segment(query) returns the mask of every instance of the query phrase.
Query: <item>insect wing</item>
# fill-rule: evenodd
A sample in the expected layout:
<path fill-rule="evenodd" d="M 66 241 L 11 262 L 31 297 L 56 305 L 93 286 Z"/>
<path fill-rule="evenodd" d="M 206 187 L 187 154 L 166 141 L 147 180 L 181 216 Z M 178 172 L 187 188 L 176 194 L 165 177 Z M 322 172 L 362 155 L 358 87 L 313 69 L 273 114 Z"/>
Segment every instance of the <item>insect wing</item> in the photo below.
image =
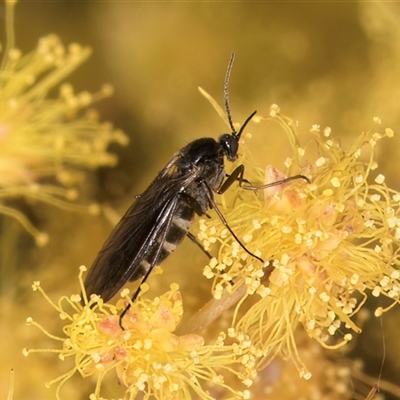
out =
<path fill-rule="evenodd" d="M 169 228 L 173 214 L 180 198 L 179 193 L 196 178 L 196 174 L 191 174 L 186 177 L 175 178 L 170 170 L 175 163 L 171 162 L 159 174 L 149 187 L 127 211 L 104 244 L 97 256 L 87 276 L 85 283 L 85 289 L 88 295 L 95 293 L 107 301 L 129 280 L 135 280 L 143 276 L 145 272 L 140 265 L 149 250 L 159 238 L 163 236 Z"/>

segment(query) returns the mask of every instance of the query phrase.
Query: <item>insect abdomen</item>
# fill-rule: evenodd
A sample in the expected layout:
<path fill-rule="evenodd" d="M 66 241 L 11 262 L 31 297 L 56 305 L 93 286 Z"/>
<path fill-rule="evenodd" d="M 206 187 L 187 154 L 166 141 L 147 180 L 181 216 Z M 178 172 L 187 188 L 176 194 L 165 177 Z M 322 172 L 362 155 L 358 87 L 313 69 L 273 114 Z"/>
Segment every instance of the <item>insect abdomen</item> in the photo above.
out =
<path fill-rule="evenodd" d="M 159 256 L 154 264 L 154 258 L 160 245 L 162 238 L 158 238 L 154 245 L 149 250 L 146 256 L 140 264 L 140 268 L 138 269 L 138 273 L 134 274 L 130 279 L 130 281 L 134 281 L 143 276 L 144 276 L 151 266 L 159 265 L 161 263 L 173 252 L 186 236 L 194 218 L 194 212 L 192 208 L 183 201 L 180 201 L 174 214 L 171 221 L 171 224 L 166 234 Z"/>

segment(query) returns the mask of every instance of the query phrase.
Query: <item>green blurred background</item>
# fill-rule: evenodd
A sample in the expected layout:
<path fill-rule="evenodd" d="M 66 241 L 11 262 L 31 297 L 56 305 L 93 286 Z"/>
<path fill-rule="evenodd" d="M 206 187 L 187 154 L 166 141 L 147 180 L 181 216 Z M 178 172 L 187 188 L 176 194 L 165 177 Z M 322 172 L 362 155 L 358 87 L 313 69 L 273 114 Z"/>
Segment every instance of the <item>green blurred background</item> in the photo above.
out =
<path fill-rule="evenodd" d="M 222 104 L 224 76 L 231 52 L 235 50 L 236 58 L 230 84 L 231 107 L 234 121 L 242 122 L 254 109 L 267 116 L 270 104 L 277 103 L 285 114 L 298 121 L 302 142 L 306 143 L 311 125 L 331 126 L 333 135 L 349 143 L 363 131 L 371 129 L 373 116 L 382 117 L 382 129 L 390 127 L 397 133 L 400 122 L 400 5 L 392 2 L 188 2 L 50 1 L 46 2 L 22 1 L 16 5 L 16 45 L 25 53 L 33 49 L 41 36 L 56 32 L 65 44 L 75 42 L 93 47 L 93 56 L 68 79 L 77 90 L 95 91 L 104 83 L 112 83 L 116 95 L 96 105 L 104 120 L 109 120 L 127 133 L 131 140 L 129 147 L 111 149 L 120 156 L 120 165 L 90 175 L 82 200 L 94 199 L 109 204 L 120 214 L 147 185 L 175 151 L 193 139 L 204 136 L 216 137 L 228 129 L 196 88 L 200 85 Z M 40 280 L 52 297 L 78 291 L 76 276 L 80 264 L 90 265 L 112 226 L 106 219 L 68 213 L 48 206 L 36 205 L 27 209 L 27 213 L 36 224 L 50 234 L 50 244 L 44 248 L 36 248 L 26 233 L 13 221 L 1 219 L 1 281 L 2 309 L 0 325 L 0 399 L 6 398 L 10 380 L 10 369 L 15 368 L 15 399 L 52 399 L 54 391 L 45 389 L 42 384 L 67 369 L 52 356 L 30 356 L 27 360 L 20 355 L 22 347 L 48 347 L 45 339 L 33 328 L 24 327 L 28 314 L 54 330 L 59 323 L 48 316 L 51 312 L 40 296 L 31 293 L 30 286 L 33 280 Z M 367 371 L 376 378 L 382 359 L 382 334 L 385 338 L 387 350 L 383 378 L 394 381 L 400 376 L 399 313 L 394 311 L 383 317 L 384 335 L 377 320 L 368 321 L 355 353 L 365 359 Z M 253 126 L 249 128 L 254 134 L 249 146 L 251 151 L 279 167 L 290 152 L 285 139 L 273 126 L 267 134 Z M 165 287 L 175 280 L 183 287 L 189 287 L 200 274 L 204 259 L 184 268 L 191 245 L 185 243 L 164 267 Z M 388 185 L 399 190 L 399 136 L 379 144 L 379 165 Z M 66 385 L 65 399 L 86 398 L 90 390 L 78 379 L 76 385 Z M 4 27 L 4 6 L 0 7 L 0 26 Z M 209 284 L 199 278 L 197 291 Z M 4 28 L 0 39 L 4 45 Z"/>

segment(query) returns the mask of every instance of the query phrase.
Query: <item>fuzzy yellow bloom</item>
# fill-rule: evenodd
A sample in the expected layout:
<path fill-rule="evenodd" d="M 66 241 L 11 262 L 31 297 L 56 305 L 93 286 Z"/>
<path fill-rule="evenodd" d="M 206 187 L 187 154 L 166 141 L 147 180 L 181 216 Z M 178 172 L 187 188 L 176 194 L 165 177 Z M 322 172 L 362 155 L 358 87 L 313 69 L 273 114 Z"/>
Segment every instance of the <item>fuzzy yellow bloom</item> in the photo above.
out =
<path fill-rule="evenodd" d="M 7 1 L 7 42 L 2 55 L 0 72 L 0 213 L 16 218 L 35 238 L 38 244 L 44 244 L 47 236 L 39 232 L 23 214 L 10 206 L 10 200 L 20 197 L 49 203 L 67 209 L 85 209 L 71 203 L 79 195 L 76 187 L 84 178 L 83 169 L 94 169 L 101 166 L 115 165 L 116 157 L 106 151 L 110 143 L 115 142 L 126 145 L 127 139 L 121 131 L 116 130 L 108 123 L 100 123 L 94 110 L 87 110 L 85 115 L 81 112 L 93 103 L 112 94 L 112 88 L 107 84 L 97 93 L 81 92 L 76 95 L 69 84 L 58 85 L 89 57 L 92 49 L 75 44 L 65 47 L 57 36 L 51 35 L 41 38 L 36 49 L 24 56 L 14 45 L 13 22 L 13 11 L 16 1 Z M 53 100 L 48 93 L 59 86 L 59 96 Z M 88 211 L 95 211 L 95 207 L 91 206 Z"/>
<path fill-rule="evenodd" d="M 400 287 L 400 268 L 398 256 L 398 241 L 400 237 L 400 193 L 386 186 L 384 176 L 376 171 L 377 164 L 374 158 L 375 146 L 380 139 L 393 136 L 393 130 L 387 129 L 380 134 L 374 131 L 361 134 L 349 148 L 343 148 L 338 140 L 333 139 L 329 127 L 322 132 L 317 124 L 311 128 L 314 138 L 306 147 L 300 147 L 293 121 L 281 115 L 278 107 L 274 105 L 269 118 L 279 123 L 286 132 L 294 150 L 293 157 L 284 161 L 288 168 L 285 174 L 270 166 L 251 176 L 251 168 L 247 168 L 246 178 L 256 185 L 274 182 L 298 173 L 305 175 L 311 180 L 311 184 L 301 180 L 263 190 L 256 193 L 239 189 L 241 195 L 235 197 L 232 212 L 227 208 L 226 217 L 231 227 L 248 248 L 266 261 L 265 265 L 253 259 L 234 241 L 220 222 L 201 220 L 198 237 L 206 246 L 217 241 L 221 244 L 218 258 L 210 261 L 203 272 L 206 277 L 213 280 L 214 298 L 223 302 L 240 290 L 244 295 L 236 308 L 235 319 L 231 329 L 233 337 L 245 333 L 265 355 L 258 360 L 257 368 L 262 369 L 278 354 L 288 354 L 304 378 L 311 376 L 298 354 L 295 333 L 300 323 L 309 335 L 327 348 L 338 348 L 350 341 L 355 333 L 362 332 L 353 320 L 369 296 L 385 296 L 389 302 L 386 307 L 377 309 L 374 314 L 378 315 L 399 303 Z M 247 299 L 251 302 L 250 308 L 242 307 Z"/>
<path fill-rule="evenodd" d="M 125 398 L 134 399 L 141 393 L 145 399 L 191 399 L 195 393 L 199 398 L 210 400 L 214 398 L 204 386 L 221 389 L 230 394 L 229 399 L 248 399 L 248 388 L 255 376 L 255 361 L 260 355 L 259 351 L 253 347 L 247 337 L 225 343 L 226 335 L 222 332 L 213 344 L 206 345 L 202 336 L 195 334 L 176 335 L 174 332 L 183 315 L 183 307 L 181 295 L 176 284 L 171 284 L 171 290 L 163 295 L 152 300 L 137 299 L 123 319 L 124 331 L 119 324 L 119 315 L 127 302 L 119 301 L 116 306 L 105 304 L 95 295 L 88 302 L 84 295 L 84 305 L 81 304 L 81 296 L 76 295 L 61 298 L 56 305 L 45 293 L 38 282 L 34 282 L 33 289 L 40 291 L 47 300 L 57 311 L 65 324 L 63 330 L 65 337 L 57 337 L 49 333 L 39 324 L 28 318 L 27 323 L 35 325 L 52 339 L 60 342 L 60 348 L 55 350 L 24 350 L 25 355 L 34 352 L 56 352 L 62 360 L 70 357 L 74 358 L 74 367 L 64 375 L 52 381 L 48 385 L 58 383 L 57 398 L 60 398 L 60 387 L 77 371 L 84 377 L 97 375 L 97 386 L 90 399 L 99 399 L 102 380 L 108 372 L 113 371 L 126 389 Z M 225 378 L 230 375 L 235 376 L 242 384 L 242 391 L 235 390 L 224 383 Z M 82 275 L 86 268 L 81 267 L 80 279 L 81 287 L 84 294 Z M 129 292 L 125 290 L 122 294 L 129 301 Z"/>

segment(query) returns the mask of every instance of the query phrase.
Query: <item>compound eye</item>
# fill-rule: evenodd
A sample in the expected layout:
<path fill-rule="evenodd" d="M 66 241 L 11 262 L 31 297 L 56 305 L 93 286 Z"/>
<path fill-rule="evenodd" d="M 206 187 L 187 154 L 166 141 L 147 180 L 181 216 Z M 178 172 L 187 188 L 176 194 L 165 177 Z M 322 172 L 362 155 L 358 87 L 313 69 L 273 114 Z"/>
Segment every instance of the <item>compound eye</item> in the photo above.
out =
<path fill-rule="evenodd" d="M 229 134 L 224 134 L 219 137 L 219 142 L 223 150 L 224 154 L 227 158 L 230 161 L 234 161 L 237 159 L 238 145 L 238 139 L 236 136 Z"/>

